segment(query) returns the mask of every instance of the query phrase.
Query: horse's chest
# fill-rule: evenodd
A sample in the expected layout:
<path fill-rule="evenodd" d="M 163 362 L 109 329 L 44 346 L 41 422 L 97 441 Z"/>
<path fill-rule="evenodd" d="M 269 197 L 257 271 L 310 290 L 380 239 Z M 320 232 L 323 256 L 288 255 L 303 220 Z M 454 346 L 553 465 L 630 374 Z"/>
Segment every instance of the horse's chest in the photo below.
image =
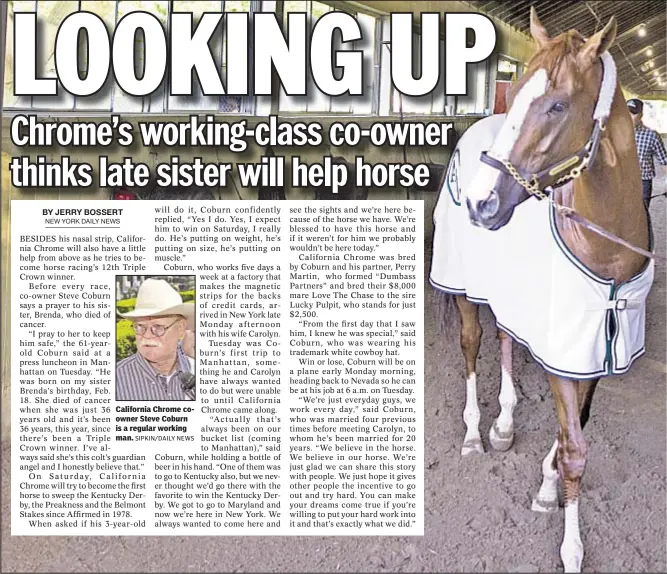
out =
<path fill-rule="evenodd" d="M 639 273 L 645 265 L 646 260 L 643 256 L 631 252 L 623 247 L 604 245 L 602 250 L 597 246 L 591 246 L 580 237 L 575 237 L 571 230 L 558 226 L 558 230 L 563 242 L 567 248 L 580 263 L 601 278 L 619 283 L 626 282 Z"/>

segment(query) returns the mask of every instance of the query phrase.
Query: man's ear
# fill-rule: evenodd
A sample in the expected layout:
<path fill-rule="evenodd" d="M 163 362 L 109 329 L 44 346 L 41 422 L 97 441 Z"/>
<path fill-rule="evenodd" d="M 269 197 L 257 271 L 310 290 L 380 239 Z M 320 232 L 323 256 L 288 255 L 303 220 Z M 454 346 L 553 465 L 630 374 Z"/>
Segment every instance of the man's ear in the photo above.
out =
<path fill-rule="evenodd" d="M 586 70 L 591 67 L 600 56 L 611 47 L 616 37 L 617 29 L 616 18 L 612 16 L 606 26 L 585 42 L 577 56 L 577 60 L 582 71 Z"/>

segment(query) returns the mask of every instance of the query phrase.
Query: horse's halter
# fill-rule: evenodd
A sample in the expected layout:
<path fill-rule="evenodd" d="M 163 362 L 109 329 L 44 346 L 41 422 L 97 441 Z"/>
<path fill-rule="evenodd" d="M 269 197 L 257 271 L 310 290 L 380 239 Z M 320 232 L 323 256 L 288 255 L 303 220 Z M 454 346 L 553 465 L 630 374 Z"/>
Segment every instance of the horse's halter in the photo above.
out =
<path fill-rule="evenodd" d="M 531 195 L 535 196 L 539 199 L 546 199 L 552 190 L 579 177 L 584 170 L 594 163 L 602 134 L 605 130 L 617 82 L 616 67 L 612 57 L 607 51 L 601 57 L 603 72 L 601 87 L 593 117 L 594 125 L 592 133 L 584 147 L 574 154 L 542 170 L 536 174 L 528 174 L 515 166 L 508 160 L 500 160 L 489 155 L 486 151 L 481 153 L 480 161 L 511 177 Z"/>
<path fill-rule="evenodd" d="M 583 148 L 578 152 L 536 174 L 524 174 L 508 160 L 499 160 L 482 151 L 480 161 L 511 177 L 530 194 L 541 200 L 548 199 L 555 207 L 558 213 L 576 222 L 597 234 L 640 254 L 648 258 L 664 260 L 663 257 L 632 244 L 582 216 L 572 209 L 556 202 L 548 195 L 556 188 L 579 177 L 583 171 L 592 165 L 597 153 L 601 137 L 606 128 L 617 83 L 617 74 L 615 62 L 608 52 L 604 52 L 601 56 L 603 72 L 601 87 L 593 116 L 594 124 L 592 134 Z"/>

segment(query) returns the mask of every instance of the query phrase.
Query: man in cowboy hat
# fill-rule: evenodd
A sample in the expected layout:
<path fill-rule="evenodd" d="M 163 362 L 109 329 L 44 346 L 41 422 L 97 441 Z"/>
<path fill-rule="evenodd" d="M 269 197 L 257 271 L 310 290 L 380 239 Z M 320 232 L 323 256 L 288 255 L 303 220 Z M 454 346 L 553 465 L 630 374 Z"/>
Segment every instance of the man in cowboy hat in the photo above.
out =
<path fill-rule="evenodd" d="M 635 138 L 640 165 L 642 182 L 644 204 L 648 211 L 653 189 L 653 180 L 656 174 L 654 159 L 663 165 L 667 165 L 667 152 L 663 143 L 662 139 L 658 133 L 644 125 L 642 121 L 644 105 L 643 101 L 635 98 L 626 101 L 633 121 L 635 132 Z"/>
<path fill-rule="evenodd" d="M 194 400 L 194 371 L 192 363 L 184 351 L 182 341 L 188 333 L 193 338 L 195 307 L 193 303 L 183 303 L 180 295 L 166 280 L 149 278 L 140 285 L 134 310 L 127 313 L 118 313 L 121 317 L 132 320 L 136 338 L 137 353 L 117 363 L 116 400 Z M 186 348 L 192 348 L 191 340 Z"/>

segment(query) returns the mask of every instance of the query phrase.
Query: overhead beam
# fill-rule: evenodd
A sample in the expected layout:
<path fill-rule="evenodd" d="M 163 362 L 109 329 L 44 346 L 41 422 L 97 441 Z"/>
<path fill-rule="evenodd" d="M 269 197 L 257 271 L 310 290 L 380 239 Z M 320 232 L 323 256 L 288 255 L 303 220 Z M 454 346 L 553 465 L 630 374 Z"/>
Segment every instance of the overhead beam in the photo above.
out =
<path fill-rule="evenodd" d="M 563 7 L 554 3 L 552 6 L 542 7 L 538 15 L 543 24 L 547 27 L 547 32 L 553 32 L 548 29 L 548 24 L 551 20 L 552 16 L 560 11 Z"/>
<path fill-rule="evenodd" d="M 623 56 L 625 60 L 638 80 L 645 81 L 643 77 L 635 67 L 628 57 L 621 43 L 617 41 L 616 44 L 616 48 L 620 51 Z M 593 15 L 598 25 L 602 25 L 601 19 L 593 8 L 589 3 L 590 2 L 585 1 L 584 4 L 585 8 Z M 627 85 L 634 85 L 634 82 L 630 81 Z"/>
<path fill-rule="evenodd" d="M 663 64 L 663 65 L 656 68 L 651 69 L 650 72 L 646 72 L 647 75 L 648 73 L 648 78 L 650 79 L 654 77 L 654 73 L 657 71 L 661 76 L 662 74 L 662 70 L 663 70 L 667 69 L 667 64 Z"/>
<path fill-rule="evenodd" d="M 629 26 L 628 31 L 641 25 L 641 21 L 645 17 L 647 6 L 639 2 L 635 2 L 628 7 L 624 8 L 622 15 L 617 18 L 619 28 Z M 617 39 L 624 34 L 627 30 L 622 30 L 617 38 Z M 607 20 L 611 17 L 607 16 Z M 637 25 L 633 23 L 637 21 Z"/>
<path fill-rule="evenodd" d="M 663 45 L 667 40 L 666 38 L 662 38 L 655 42 L 652 42 L 648 45 L 630 54 L 628 54 L 628 58 L 633 58 L 640 55 L 645 52 L 650 47 L 652 47 L 654 52 L 653 56 L 646 55 L 646 59 L 650 59 L 659 57 L 659 55 L 656 51 L 654 47 Z"/>
<path fill-rule="evenodd" d="M 664 70 L 667 66 L 662 66 L 660 69 L 654 70 L 659 72 L 658 77 L 654 77 L 652 73 L 650 77 L 639 77 L 632 81 L 626 83 L 627 86 L 636 85 L 641 80 L 644 84 L 650 85 L 658 81 L 659 78 L 662 78 L 663 74 L 660 70 Z"/>
<path fill-rule="evenodd" d="M 616 36 L 616 41 L 620 42 L 636 33 L 642 25 L 648 28 L 654 23 L 660 20 L 664 22 L 665 17 L 664 10 L 661 13 L 656 15 L 641 23 L 636 25 L 620 34 Z"/>
<path fill-rule="evenodd" d="M 575 28 L 583 33 L 581 27 L 593 22 L 585 7 L 581 5 L 573 5 L 566 8 L 564 6 L 553 19 L 552 21 L 557 27 L 558 31 L 563 31 Z"/>
<path fill-rule="evenodd" d="M 492 1 L 490 2 L 485 2 L 480 8 L 480 9 L 482 12 L 486 12 L 496 4 L 496 2 Z"/>

